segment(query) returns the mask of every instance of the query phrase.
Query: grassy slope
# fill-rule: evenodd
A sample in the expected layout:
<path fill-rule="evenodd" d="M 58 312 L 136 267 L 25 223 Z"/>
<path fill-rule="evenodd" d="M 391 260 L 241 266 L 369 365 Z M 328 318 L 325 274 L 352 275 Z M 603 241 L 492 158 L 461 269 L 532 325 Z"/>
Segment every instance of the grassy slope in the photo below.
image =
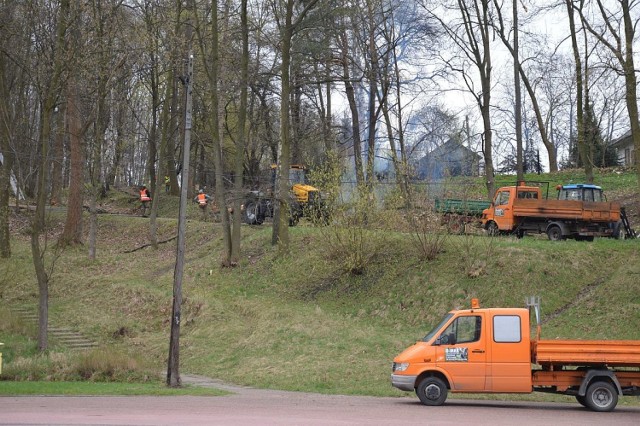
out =
<path fill-rule="evenodd" d="M 411 234 L 386 232 L 367 235 L 375 256 L 363 274 L 355 277 L 342 271 L 331 230 L 302 226 L 291 228 L 292 246 L 291 255 L 279 259 L 270 243 L 271 227 L 243 227 L 243 260 L 239 268 L 219 269 L 219 255 L 222 243 L 219 229 L 210 223 L 188 222 L 187 266 L 184 275 L 181 350 L 181 371 L 202 374 L 235 383 L 263 387 L 349 394 L 400 395 L 389 386 L 390 362 L 399 351 L 424 335 L 446 310 L 468 306 L 472 297 L 479 297 L 483 306 L 523 306 L 524 296 L 541 295 L 543 307 L 543 337 L 640 339 L 640 257 L 638 241 L 597 240 L 591 244 L 569 241 L 557 243 L 530 237 L 523 239 L 456 236 L 445 240 L 445 250 L 434 262 L 419 261 Z M 97 261 L 86 260 L 86 246 L 67 250 L 57 259 L 51 283 L 51 320 L 57 324 L 74 327 L 107 347 L 119 348 L 147 361 L 161 372 L 166 366 L 176 241 L 161 245 L 157 252 L 150 248 L 124 253 L 145 243 L 148 219 L 101 215 Z M 0 262 L 0 307 L 36 307 L 37 294 L 27 235 L 19 234 L 13 239 L 13 259 Z M 160 240 L 175 235 L 176 220 L 161 219 Z M 5 347 L 5 366 L 24 354 Z M 469 268 L 481 271 L 477 278 L 469 277 Z M 18 345 L 27 353 L 34 343 Z M 633 191 L 620 184 L 621 193 Z"/>

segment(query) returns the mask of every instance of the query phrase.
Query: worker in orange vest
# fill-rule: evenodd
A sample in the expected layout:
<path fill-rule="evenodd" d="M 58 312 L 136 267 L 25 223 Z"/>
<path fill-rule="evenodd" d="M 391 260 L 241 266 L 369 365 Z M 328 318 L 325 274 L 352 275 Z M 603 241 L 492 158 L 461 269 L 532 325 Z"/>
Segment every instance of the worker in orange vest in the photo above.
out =
<path fill-rule="evenodd" d="M 198 203 L 199 206 L 202 213 L 203 219 L 206 220 L 207 216 L 207 207 L 208 203 L 211 199 L 211 197 L 205 193 L 203 189 L 200 189 L 199 192 L 193 201 L 197 203 Z"/>
<path fill-rule="evenodd" d="M 140 188 L 140 198 L 141 204 L 142 216 L 145 217 L 147 216 L 146 212 L 149 207 L 150 209 L 149 204 L 152 200 L 151 193 L 148 188 L 144 185 L 143 184 Z"/>

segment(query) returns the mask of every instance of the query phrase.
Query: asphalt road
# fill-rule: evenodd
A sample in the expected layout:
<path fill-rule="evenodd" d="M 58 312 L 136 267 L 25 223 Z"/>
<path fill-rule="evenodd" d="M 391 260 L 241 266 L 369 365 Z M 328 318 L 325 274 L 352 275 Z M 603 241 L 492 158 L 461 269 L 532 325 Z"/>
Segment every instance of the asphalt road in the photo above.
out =
<path fill-rule="evenodd" d="M 0 397 L 0 424 L 19 425 L 285 425 L 406 425 L 410 424 L 433 425 L 465 424 L 484 425 L 618 425 L 640 425 L 640 407 L 618 406 L 613 413 L 597 413 L 589 411 L 576 404 L 482 401 L 451 399 L 442 407 L 427 407 L 420 404 L 417 397 L 389 398 L 338 396 L 218 386 L 233 391 L 231 395 L 219 397 L 94 397 L 34 396 Z"/>

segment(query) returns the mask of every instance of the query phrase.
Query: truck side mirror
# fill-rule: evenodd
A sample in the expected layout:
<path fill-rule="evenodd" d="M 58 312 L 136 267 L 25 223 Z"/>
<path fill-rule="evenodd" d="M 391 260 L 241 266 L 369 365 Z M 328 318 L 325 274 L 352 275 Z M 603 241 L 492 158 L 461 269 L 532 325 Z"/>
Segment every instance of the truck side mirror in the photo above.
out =
<path fill-rule="evenodd" d="M 441 341 L 441 337 L 438 337 L 435 341 L 433 345 L 436 346 L 440 346 L 442 344 Z"/>

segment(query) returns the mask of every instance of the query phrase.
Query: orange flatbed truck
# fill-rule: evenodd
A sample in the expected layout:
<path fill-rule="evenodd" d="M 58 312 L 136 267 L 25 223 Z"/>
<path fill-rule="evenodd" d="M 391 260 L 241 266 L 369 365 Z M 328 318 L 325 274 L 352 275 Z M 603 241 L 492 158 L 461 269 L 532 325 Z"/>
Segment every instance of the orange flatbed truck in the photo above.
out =
<path fill-rule="evenodd" d="M 530 393 L 535 391 L 575 396 L 580 404 L 594 411 L 612 411 L 617 404 L 619 395 L 640 395 L 640 340 L 602 340 L 596 341 L 574 340 L 540 340 L 540 326 L 534 339 L 530 338 L 530 310 L 523 308 L 481 308 L 474 298 L 471 309 L 450 311 L 443 319 L 425 338 L 406 349 L 393 360 L 391 380 L 393 386 L 404 391 L 414 391 L 423 404 L 431 406 L 443 405 L 449 391 L 455 393 Z"/>
<path fill-rule="evenodd" d="M 543 198 L 541 187 L 520 184 L 513 186 L 506 186 L 498 189 L 489 207 L 482 212 L 482 226 L 491 235 L 502 233 L 513 233 L 521 237 L 528 233 L 546 233 L 550 240 L 560 240 L 568 238 L 591 241 L 596 237 L 620 237 L 624 231 L 622 224 L 621 207 L 619 203 L 606 201 L 600 187 L 593 185 L 572 185 L 558 188 L 559 194 L 558 199 L 549 199 Z M 563 197 L 563 195 L 575 193 L 581 195 L 574 197 Z"/>

